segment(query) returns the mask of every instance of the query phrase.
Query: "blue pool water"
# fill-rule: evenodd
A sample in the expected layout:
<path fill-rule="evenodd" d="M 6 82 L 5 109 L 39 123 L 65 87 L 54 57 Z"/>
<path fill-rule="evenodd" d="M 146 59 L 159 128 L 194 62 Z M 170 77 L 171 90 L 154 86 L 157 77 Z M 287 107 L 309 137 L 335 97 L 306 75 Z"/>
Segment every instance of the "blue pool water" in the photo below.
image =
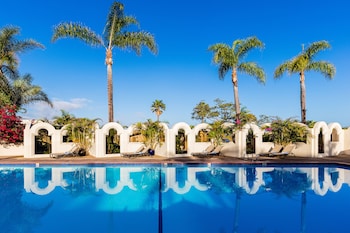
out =
<path fill-rule="evenodd" d="M 73 166 L 41 167 L 0 167 L 0 201 L 1 205 L 0 232 L 51 233 L 97 232 L 102 233 L 123 232 L 134 233 L 138 232 L 191 233 L 197 232 L 238 233 L 294 233 L 298 232 L 323 233 L 348 232 L 350 228 L 349 214 L 350 206 L 350 172 L 347 168 L 330 166 L 294 167 L 216 166 L 125 166 L 95 167 Z"/>

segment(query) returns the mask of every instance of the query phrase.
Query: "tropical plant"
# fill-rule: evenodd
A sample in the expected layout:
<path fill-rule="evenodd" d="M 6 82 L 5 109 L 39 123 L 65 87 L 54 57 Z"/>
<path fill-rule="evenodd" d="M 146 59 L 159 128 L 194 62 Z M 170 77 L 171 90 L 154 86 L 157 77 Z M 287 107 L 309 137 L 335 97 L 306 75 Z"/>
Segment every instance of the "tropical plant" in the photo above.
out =
<path fill-rule="evenodd" d="M 11 79 L 19 75 L 17 69 L 19 62 L 18 54 L 25 52 L 32 49 L 39 48 L 44 48 L 44 46 L 36 41 L 32 39 L 28 39 L 20 40 L 15 37 L 20 34 L 20 28 L 13 26 L 6 26 L 0 29 L 0 80 L 2 80 L 1 84 L 8 81 L 3 79 L 7 78 Z"/>
<path fill-rule="evenodd" d="M 207 118 L 208 119 L 211 118 L 212 108 L 208 105 L 210 104 L 205 103 L 204 101 L 200 101 L 194 108 L 192 113 L 192 117 L 191 118 L 196 120 L 200 120 L 202 122 L 200 123 L 205 123 Z"/>
<path fill-rule="evenodd" d="M 155 122 L 150 119 L 148 119 L 145 123 L 139 122 L 136 124 L 134 129 L 142 135 L 143 139 L 143 143 L 148 147 L 153 150 L 158 146 L 161 146 L 163 143 L 165 138 L 164 129 L 164 128 L 160 122 L 156 121 Z"/>
<path fill-rule="evenodd" d="M 91 46 L 103 46 L 106 50 L 105 62 L 107 67 L 107 74 L 108 110 L 108 116 L 109 122 L 114 122 L 113 97 L 112 63 L 113 65 L 112 52 L 113 48 L 117 47 L 121 49 L 130 49 L 136 52 L 137 55 L 140 55 L 142 46 L 147 46 L 152 53 L 157 53 L 157 47 L 153 35 L 145 31 L 129 32 L 126 30 L 132 25 L 138 26 L 139 24 L 135 17 L 124 15 L 124 4 L 117 2 L 113 2 L 107 17 L 105 28 L 102 35 L 98 35 L 88 27 L 79 23 L 67 22 L 61 23 L 55 26 L 52 38 L 53 42 L 61 38 L 76 38 L 80 39 L 87 44 Z"/>
<path fill-rule="evenodd" d="M 216 121 L 211 124 L 210 125 L 210 130 L 208 134 L 208 136 L 212 141 L 212 142 L 215 147 L 222 144 L 223 143 L 223 139 L 225 136 L 225 130 L 223 126 L 221 121 Z"/>
<path fill-rule="evenodd" d="M 283 120 L 280 118 L 276 118 L 276 119 L 272 121 L 270 125 L 266 125 L 262 127 L 265 131 L 265 136 L 268 138 L 267 141 L 271 141 L 275 143 L 276 144 L 285 146 L 291 143 L 300 142 L 305 142 L 310 133 L 307 126 L 298 122 L 297 120 L 290 118 Z"/>
<path fill-rule="evenodd" d="M 224 124 L 224 122 L 220 121 L 216 121 L 212 123 L 211 123 L 209 127 L 208 137 L 212 140 L 212 142 L 215 147 L 222 144 L 223 143 L 225 139 L 232 138 L 233 132 L 234 131 L 233 127 L 230 127 Z"/>
<path fill-rule="evenodd" d="M 220 79 L 224 79 L 225 75 L 231 70 L 232 70 L 231 76 L 232 80 L 234 94 L 234 98 L 236 117 L 236 122 L 240 122 L 240 104 L 238 90 L 238 79 L 237 72 L 245 73 L 251 76 L 255 76 L 260 83 L 265 83 L 265 71 L 254 62 L 247 62 L 243 61 L 248 52 L 254 48 L 263 48 L 264 46 L 262 42 L 256 37 L 249 37 L 245 39 L 239 39 L 234 41 L 231 48 L 229 45 L 223 43 L 219 43 L 209 46 L 209 51 L 212 51 L 214 53 L 213 58 L 213 62 L 219 65 L 218 71 Z"/>
<path fill-rule="evenodd" d="M 89 151 L 94 141 L 96 128 L 98 119 L 78 118 L 72 118 L 66 128 L 68 137 L 79 149 L 83 149 L 86 153 L 87 154 L 89 154 Z"/>
<path fill-rule="evenodd" d="M 156 114 L 157 118 L 157 121 L 159 121 L 159 118 L 161 114 L 165 111 L 166 107 L 166 106 L 163 102 L 162 100 L 156 100 L 152 103 L 151 110 L 152 112 Z"/>
<path fill-rule="evenodd" d="M 61 109 L 61 116 L 54 116 L 53 119 L 54 119 L 52 123 L 52 124 L 56 129 L 60 129 L 64 126 L 69 124 L 74 118 L 75 120 L 75 116 L 66 111 Z"/>
<path fill-rule="evenodd" d="M 8 105 L 10 106 L 6 106 L 0 107 L 0 144 L 9 144 L 13 143 L 15 144 L 19 143 L 23 143 L 23 132 L 25 127 L 22 123 L 21 118 L 16 115 L 17 109 L 17 107 L 13 105 Z"/>
<path fill-rule="evenodd" d="M 323 50 L 330 48 L 330 44 L 326 41 L 320 41 L 312 43 L 308 48 L 304 50 L 304 46 L 301 53 L 295 57 L 283 63 L 277 67 L 274 73 L 274 78 L 277 79 L 281 77 L 285 71 L 290 75 L 295 73 L 299 74 L 300 84 L 300 94 L 301 116 L 301 122 L 306 124 L 306 101 L 305 78 L 305 72 L 310 71 L 314 71 L 319 72 L 329 79 L 333 79 L 336 71 L 334 65 L 326 61 L 314 61 L 314 58 L 317 53 Z"/>
<path fill-rule="evenodd" d="M 0 106 L 5 104 L 9 104 L 16 105 L 18 109 L 24 109 L 23 106 L 32 103 L 40 101 L 44 102 L 48 104 L 52 107 L 53 105 L 47 95 L 40 86 L 36 85 L 32 85 L 32 81 L 33 79 L 30 74 L 27 74 L 22 77 L 15 77 L 13 81 L 8 83 L 9 85 L 4 86 L 2 94 L 3 98 L 1 99 L 5 102 L 0 101 Z"/>

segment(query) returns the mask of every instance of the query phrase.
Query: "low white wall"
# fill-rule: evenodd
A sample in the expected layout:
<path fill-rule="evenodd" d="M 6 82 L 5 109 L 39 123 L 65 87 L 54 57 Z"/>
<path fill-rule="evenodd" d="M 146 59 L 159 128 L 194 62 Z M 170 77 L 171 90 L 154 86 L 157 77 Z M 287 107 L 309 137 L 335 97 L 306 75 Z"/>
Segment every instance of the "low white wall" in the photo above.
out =
<path fill-rule="evenodd" d="M 10 145 L 0 145 L 0 156 L 23 156 L 24 154 L 24 148 L 23 144 L 14 145 L 12 144 Z"/>
<path fill-rule="evenodd" d="M 350 149 L 350 128 L 344 129 L 337 123 L 326 124 L 325 122 L 317 122 L 314 127 L 310 131 L 311 135 L 307 143 L 296 143 L 296 148 L 293 152 L 295 156 L 309 156 L 314 157 L 338 155 L 341 151 Z M 165 141 L 163 145 L 156 148 L 156 154 L 167 157 L 190 156 L 194 152 L 202 152 L 211 142 L 196 142 L 195 139 L 200 130 L 205 129 L 210 129 L 208 124 L 203 123 L 191 128 L 187 123 L 181 122 L 176 124 L 171 128 L 164 124 L 165 134 Z M 0 145 L 0 156 L 19 156 L 23 155 L 27 158 L 44 157 L 48 157 L 48 154 L 35 154 L 35 137 L 40 129 L 46 129 L 51 138 L 52 146 L 52 153 L 63 153 L 70 150 L 73 146 L 73 143 L 63 143 L 64 129 L 58 130 L 48 123 L 39 123 L 32 125 L 27 122 L 24 132 L 24 141 L 23 145 L 10 145 L 8 146 Z M 126 129 L 116 122 L 105 124 L 102 128 L 96 127 L 95 141 L 89 153 L 96 157 L 119 156 L 122 154 L 116 154 L 106 155 L 105 147 L 106 143 L 106 136 L 111 128 L 116 129 L 120 139 L 121 153 L 134 151 L 142 144 L 139 142 L 129 142 L 129 138 L 133 131 L 133 125 Z M 221 153 L 226 156 L 242 157 L 246 156 L 246 139 L 249 129 L 253 130 L 255 137 L 255 154 L 266 152 L 274 145 L 270 142 L 262 142 L 262 136 L 264 131 L 254 124 L 249 124 L 244 126 L 242 130 L 235 133 L 235 142 L 226 143 Z M 187 154 L 176 155 L 176 136 L 180 129 L 184 130 L 187 141 Z M 318 154 L 318 135 L 322 133 L 324 140 L 324 154 Z M 332 142 L 332 137 L 337 139 Z"/>

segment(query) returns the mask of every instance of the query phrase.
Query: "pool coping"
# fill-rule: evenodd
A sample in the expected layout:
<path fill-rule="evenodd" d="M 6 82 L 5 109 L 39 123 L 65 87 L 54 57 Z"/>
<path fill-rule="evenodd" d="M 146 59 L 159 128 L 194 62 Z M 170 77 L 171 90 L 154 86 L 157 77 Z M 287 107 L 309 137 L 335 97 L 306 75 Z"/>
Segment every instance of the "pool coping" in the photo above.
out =
<path fill-rule="evenodd" d="M 331 156 L 319 158 L 292 156 L 287 156 L 282 158 L 278 157 L 259 157 L 243 158 L 223 156 L 219 156 L 199 158 L 191 156 L 183 157 L 176 157 L 170 158 L 159 156 L 146 156 L 133 158 L 121 157 L 113 157 L 97 158 L 93 156 L 75 157 L 66 157 L 57 159 L 53 158 L 25 158 L 22 156 L 0 156 L 0 165 L 26 165 L 30 166 L 51 165 L 115 165 L 160 164 L 164 165 L 181 164 L 190 164 L 194 165 L 199 164 L 221 164 L 242 165 L 246 165 L 250 164 L 254 165 L 263 166 L 278 164 L 308 165 L 317 164 L 325 164 L 343 166 L 350 166 L 350 156 Z"/>

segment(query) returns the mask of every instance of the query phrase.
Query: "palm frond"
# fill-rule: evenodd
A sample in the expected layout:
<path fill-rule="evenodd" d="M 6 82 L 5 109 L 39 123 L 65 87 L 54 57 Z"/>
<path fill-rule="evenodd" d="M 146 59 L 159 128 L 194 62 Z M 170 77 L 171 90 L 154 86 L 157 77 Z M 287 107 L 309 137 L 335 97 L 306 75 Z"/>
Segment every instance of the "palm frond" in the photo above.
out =
<path fill-rule="evenodd" d="M 229 64 L 225 63 L 221 63 L 219 64 L 218 73 L 219 79 L 222 79 L 220 80 L 224 79 L 224 78 L 229 71 L 230 69 L 231 71 L 231 66 Z"/>
<path fill-rule="evenodd" d="M 291 62 L 289 61 L 287 61 L 283 63 L 276 68 L 274 74 L 274 78 L 277 79 L 281 77 L 282 77 L 283 74 L 287 71 L 288 71 L 288 67 L 289 67 Z"/>
<path fill-rule="evenodd" d="M 260 67 L 259 67 L 257 63 L 253 62 L 246 62 L 244 63 L 240 63 L 238 67 L 237 68 L 240 72 L 248 74 L 248 75 L 256 77 L 259 82 L 261 83 L 265 83 L 265 74 L 264 70 Z"/>
<path fill-rule="evenodd" d="M 75 23 L 72 22 L 68 23 L 61 23 L 55 26 L 53 35 L 51 39 L 53 42 L 61 38 L 75 38 L 80 39 L 89 45 L 94 46 L 99 46 L 103 45 L 103 42 L 100 36 L 90 29 L 90 28 L 83 25 L 79 23 Z"/>
<path fill-rule="evenodd" d="M 304 54 L 308 57 L 309 60 L 312 60 L 315 55 L 316 54 L 320 51 L 325 50 L 331 47 L 329 43 L 327 41 L 323 40 L 324 41 L 320 41 L 312 43 L 303 53 Z"/>
<path fill-rule="evenodd" d="M 336 70 L 333 64 L 330 63 L 325 61 L 317 61 L 319 62 L 314 62 L 310 63 L 308 67 L 307 66 L 307 70 L 312 70 L 316 71 L 321 72 L 321 74 L 325 76 L 325 77 L 329 79 L 333 79 L 333 78 L 335 74 Z"/>
<path fill-rule="evenodd" d="M 247 53 L 251 50 L 255 48 L 259 48 L 262 49 L 264 48 L 264 44 L 256 37 L 248 37 L 247 39 L 243 40 L 242 39 L 240 44 L 239 42 L 239 46 L 236 47 L 236 53 L 238 58 L 242 58 L 246 56 Z"/>
<path fill-rule="evenodd" d="M 122 49 L 130 49 L 136 52 L 137 55 L 140 55 L 142 47 L 145 46 L 153 53 L 156 54 L 158 51 L 158 49 L 153 35 L 147 32 L 141 31 L 139 32 L 126 32 L 122 34 L 117 35 L 112 42 L 112 45 L 118 47 Z"/>

